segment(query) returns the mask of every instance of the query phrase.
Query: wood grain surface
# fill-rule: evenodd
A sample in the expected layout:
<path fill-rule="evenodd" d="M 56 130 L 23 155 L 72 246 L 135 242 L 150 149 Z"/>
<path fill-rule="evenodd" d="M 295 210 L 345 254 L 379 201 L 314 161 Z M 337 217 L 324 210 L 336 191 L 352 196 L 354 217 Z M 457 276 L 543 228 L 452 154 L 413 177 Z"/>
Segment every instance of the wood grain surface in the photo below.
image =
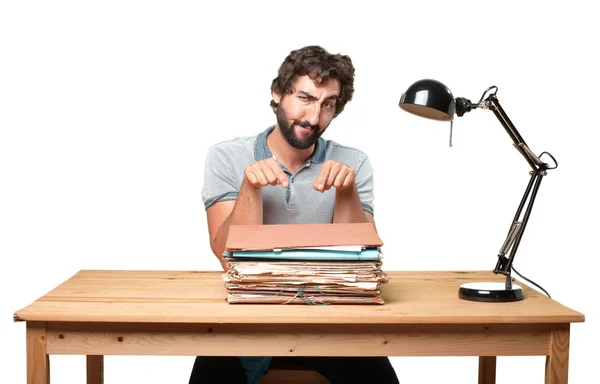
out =
<path fill-rule="evenodd" d="M 229 304 L 225 302 L 226 293 L 220 272 L 182 271 L 82 270 L 34 302 L 14 314 L 15 321 L 80 322 L 226 324 L 354 324 L 358 325 L 379 324 L 541 324 L 584 322 L 583 314 L 564 306 L 519 282 L 525 291 L 525 300 L 512 303 L 479 303 L 462 300 L 457 297 L 459 285 L 467 282 L 488 281 L 503 281 L 503 277 L 487 271 L 457 272 L 413 271 L 386 271 L 391 280 L 382 286 L 385 305 L 331 305 Z"/>

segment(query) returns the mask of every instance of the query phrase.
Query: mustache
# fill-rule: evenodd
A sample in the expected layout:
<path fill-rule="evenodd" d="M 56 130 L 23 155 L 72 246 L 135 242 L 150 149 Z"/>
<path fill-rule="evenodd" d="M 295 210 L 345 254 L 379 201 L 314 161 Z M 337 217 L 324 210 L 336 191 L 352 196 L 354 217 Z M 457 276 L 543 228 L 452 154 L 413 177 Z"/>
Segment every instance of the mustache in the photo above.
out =
<path fill-rule="evenodd" d="M 304 128 L 309 128 L 314 131 L 319 131 L 320 129 L 319 125 L 312 125 L 306 121 L 301 121 L 295 120 L 292 126 L 298 125 Z"/>

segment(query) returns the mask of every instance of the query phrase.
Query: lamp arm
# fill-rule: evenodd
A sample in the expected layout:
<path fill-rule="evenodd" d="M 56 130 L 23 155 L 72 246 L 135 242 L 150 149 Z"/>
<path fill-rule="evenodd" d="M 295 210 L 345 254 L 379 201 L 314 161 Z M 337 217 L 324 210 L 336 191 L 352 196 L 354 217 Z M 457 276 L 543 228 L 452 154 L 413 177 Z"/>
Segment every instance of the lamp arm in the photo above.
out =
<path fill-rule="evenodd" d="M 492 110 L 512 140 L 515 147 L 528 163 L 531 168 L 531 177 L 513 220 L 506 239 L 499 252 L 496 266 L 492 272 L 506 276 L 506 290 L 512 289 L 511 271 L 514 259 L 528 221 L 543 177 L 547 175 L 547 170 L 557 168 L 557 163 L 553 156 L 547 152 L 543 152 L 540 156 L 536 156 L 529 148 L 501 106 L 496 96 L 497 87 L 493 86 L 486 89 L 478 103 L 473 103 L 465 98 L 456 98 L 455 102 L 457 115 L 461 117 L 465 113 L 477 108 Z M 554 163 L 552 167 L 540 159 L 546 153 Z M 485 95 L 492 89 L 495 90 L 484 100 Z"/>
<path fill-rule="evenodd" d="M 512 288 L 511 273 L 512 265 L 518 248 L 529 219 L 542 179 L 547 174 L 547 170 L 557 168 L 557 163 L 553 156 L 544 151 L 542 155 L 547 154 L 554 163 L 553 167 L 547 164 L 531 151 L 501 106 L 494 92 L 483 101 L 483 96 L 478 104 L 472 104 L 467 100 L 461 101 L 463 108 L 463 113 L 474 108 L 486 108 L 492 110 L 504 128 L 511 138 L 515 147 L 527 161 L 531 168 L 531 177 L 521 200 L 505 241 L 502 246 L 498 255 L 498 260 L 496 266 L 493 271 L 496 274 L 501 274 L 506 276 L 506 289 Z M 497 87 L 490 87 L 489 89 Z"/>
<path fill-rule="evenodd" d="M 542 179 L 546 175 L 546 171 L 532 171 L 530 179 L 524 194 L 519 205 L 510 228 L 506 239 L 499 252 L 496 266 L 493 271 L 496 274 L 502 274 L 507 276 L 507 287 L 509 287 L 510 281 L 511 269 L 513 261 L 529 219 Z M 522 217 L 521 216 L 525 207 L 525 211 Z M 510 252 L 508 257 L 505 255 Z"/>
<path fill-rule="evenodd" d="M 540 169 L 549 169 L 549 166 L 531 151 L 501 106 L 494 92 L 479 106 L 490 109 L 496 116 L 512 140 L 515 147 L 527 161 L 534 172 Z"/>

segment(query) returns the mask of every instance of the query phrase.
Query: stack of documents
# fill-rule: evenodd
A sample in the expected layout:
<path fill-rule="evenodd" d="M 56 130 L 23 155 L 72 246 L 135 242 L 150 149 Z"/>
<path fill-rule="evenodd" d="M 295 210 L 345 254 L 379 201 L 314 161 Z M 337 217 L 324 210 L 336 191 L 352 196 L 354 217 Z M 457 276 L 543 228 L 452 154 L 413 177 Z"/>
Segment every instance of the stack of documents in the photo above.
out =
<path fill-rule="evenodd" d="M 228 271 L 223 276 L 228 295 L 226 300 L 230 303 L 329 304 L 384 304 L 381 294 L 381 285 L 390 280 L 382 270 L 381 240 L 370 223 L 364 224 L 308 224 L 231 226 L 226 246 L 227 250 L 225 256 L 228 263 Z"/>

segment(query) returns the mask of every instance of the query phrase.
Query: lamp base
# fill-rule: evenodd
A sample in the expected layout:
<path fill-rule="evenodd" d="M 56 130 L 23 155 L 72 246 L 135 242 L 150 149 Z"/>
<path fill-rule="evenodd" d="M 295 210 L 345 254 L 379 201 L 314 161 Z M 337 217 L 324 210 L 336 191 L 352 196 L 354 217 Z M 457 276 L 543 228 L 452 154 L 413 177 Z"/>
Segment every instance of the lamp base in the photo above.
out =
<path fill-rule="evenodd" d="M 461 285 L 459 289 L 459 298 L 465 300 L 480 302 L 511 302 L 523 300 L 524 296 L 523 290 L 520 286 L 513 284 L 511 289 L 507 289 L 505 283 L 495 282 L 475 282 Z"/>

